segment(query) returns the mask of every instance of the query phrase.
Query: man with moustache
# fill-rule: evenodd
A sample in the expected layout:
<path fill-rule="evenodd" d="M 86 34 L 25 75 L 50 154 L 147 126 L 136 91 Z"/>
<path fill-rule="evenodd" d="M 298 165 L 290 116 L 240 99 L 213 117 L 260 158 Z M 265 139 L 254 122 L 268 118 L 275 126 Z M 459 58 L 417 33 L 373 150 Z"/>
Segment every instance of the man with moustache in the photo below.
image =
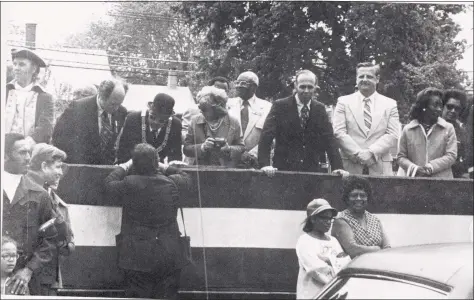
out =
<path fill-rule="evenodd" d="M 252 167 L 258 167 L 257 161 L 258 149 L 258 145 L 264 124 L 264 123 L 272 105 L 271 103 L 265 100 L 258 98 L 255 93 L 259 85 L 259 80 L 257 75 L 249 70 L 240 74 L 235 82 L 236 90 L 238 97 L 234 98 L 228 99 L 227 106 L 228 112 L 240 121 L 243 139 L 245 147 L 245 151 L 241 157 L 241 166 L 249 168 Z"/>
<path fill-rule="evenodd" d="M 323 104 L 313 99 L 318 82 L 315 74 L 307 69 L 297 72 L 295 83 L 296 94 L 284 99 L 276 100 L 273 104 L 264 124 L 258 150 L 258 160 L 262 170 L 269 176 L 274 176 L 276 170 L 315 172 L 323 172 L 320 163 L 320 156 L 326 152 L 330 161 L 334 173 L 344 174 L 340 155 L 333 135 L 333 131 Z M 270 154 L 272 142 L 275 137 L 275 150 L 273 160 L 273 166 L 270 166 Z"/>
<path fill-rule="evenodd" d="M 11 237 L 18 242 L 18 247 L 20 256 L 15 267 L 10 285 L 14 294 L 24 294 L 28 288 L 31 295 L 50 295 L 48 285 L 44 285 L 45 279 L 41 270 L 52 261 L 56 242 L 55 233 L 39 234 L 40 226 L 53 218 L 57 216 L 54 210 L 50 196 L 45 189 L 28 175 L 24 175 L 28 169 L 30 161 L 30 151 L 31 144 L 21 135 L 17 133 L 10 133 L 5 135 L 5 169 L 2 176 L 3 194 L 3 212 L 2 235 Z"/>
<path fill-rule="evenodd" d="M 357 67 L 356 81 L 358 89 L 355 93 L 348 95 L 339 98 L 333 115 L 333 128 L 341 150 L 344 169 L 352 174 L 363 174 L 393 176 L 392 159 L 390 151 L 397 143 L 400 132 L 400 125 L 396 101 L 380 94 L 375 90 L 379 79 L 380 66 L 369 63 L 360 63 Z"/>

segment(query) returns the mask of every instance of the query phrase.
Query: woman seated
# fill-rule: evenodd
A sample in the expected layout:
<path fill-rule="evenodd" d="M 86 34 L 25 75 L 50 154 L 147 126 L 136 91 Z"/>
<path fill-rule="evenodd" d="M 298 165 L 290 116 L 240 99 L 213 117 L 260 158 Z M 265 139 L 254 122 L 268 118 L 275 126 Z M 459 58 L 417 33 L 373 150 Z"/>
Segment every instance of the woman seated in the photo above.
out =
<path fill-rule="evenodd" d="M 353 176 L 349 176 L 344 179 L 343 188 L 343 201 L 348 207 L 338 215 L 334 222 L 331 234 L 338 240 L 346 253 L 352 258 L 365 253 L 377 251 L 384 248 L 390 248 L 389 240 L 384 230 L 380 220 L 374 215 L 365 210 L 369 201 L 372 201 L 372 189 L 368 180 L 362 177 Z"/>
<path fill-rule="evenodd" d="M 313 199 L 307 206 L 307 216 L 303 230 L 305 233 L 299 237 L 296 247 L 296 251 L 299 263 L 299 271 L 297 285 L 297 299 L 314 299 L 319 293 L 324 285 L 330 281 L 350 260 L 347 254 L 343 252 L 342 248 L 338 241 L 333 237 L 327 234 L 330 229 L 333 220 L 338 212 L 324 199 Z"/>
<path fill-rule="evenodd" d="M 192 159 L 190 164 L 203 165 L 214 165 L 230 167 L 234 167 L 238 164 L 241 155 L 244 150 L 244 144 L 241 135 L 241 131 L 239 121 L 233 117 L 229 115 L 226 109 L 227 96 L 226 92 L 213 86 L 206 86 L 197 94 L 197 102 L 201 113 L 193 117 L 185 139 L 183 153 Z"/>
<path fill-rule="evenodd" d="M 399 152 L 397 158 L 400 168 L 398 172 L 399 176 L 424 177 L 434 177 L 453 178 L 452 167 L 456 160 L 457 156 L 457 140 L 454 126 L 440 117 L 443 107 L 442 103 L 443 91 L 433 88 L 426 88 L 417 94 L 416 103 L 411 107 L 410 117 L 411 121 L 404 128 L 399 143 Z"/>

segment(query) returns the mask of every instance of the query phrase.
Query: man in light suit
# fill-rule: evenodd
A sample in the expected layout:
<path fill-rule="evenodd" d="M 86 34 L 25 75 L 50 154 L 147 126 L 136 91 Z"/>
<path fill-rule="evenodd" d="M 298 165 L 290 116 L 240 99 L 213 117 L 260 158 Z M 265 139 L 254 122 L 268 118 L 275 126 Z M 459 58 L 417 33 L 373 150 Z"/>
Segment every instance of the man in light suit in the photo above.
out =
<path fill-rule="evenodd" d="M 393 175 L 392 168 L 392 158 L 390 152 L 391 148 L 395 146 L 399 137 L 400 125 L 396 101 L 376 92 L 376 87 L 379 80 L 379 66 L 371 63 L 360 63 L 357 67 L 356 81 L 358 89 L 355 93 L 340 97 L 334 111 L 333 122 L 334 133 L 340 145 L 344 169 L 353 174 L 385 175 L 389 176 Z"/>
<path fill-rule="evenodd" d="M 241 165 L 247 167 L 258 167 L 257 163 L 258 145 L 263 127 L 264 123 L 272 105 L 268 101 L 258 98 L 255 94 L 257 88 L 259 84 L 259 80 L 257 75 L 249 70 L 239 75 L 235 83 L 238 97 L 229 99 L 227 103 L 227 109 L 230 114 L 240 121 L 242 134 L 245 147 L 245 151 L 241 157 Z"/>

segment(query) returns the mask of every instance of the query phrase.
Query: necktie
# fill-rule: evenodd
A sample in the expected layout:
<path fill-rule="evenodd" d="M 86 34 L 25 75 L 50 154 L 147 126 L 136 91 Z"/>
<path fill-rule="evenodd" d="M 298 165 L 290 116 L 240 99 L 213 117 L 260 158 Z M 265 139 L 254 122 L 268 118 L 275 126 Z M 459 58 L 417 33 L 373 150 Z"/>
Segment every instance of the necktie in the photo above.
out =
<path fill-rule="evenodd" d="M 372 121 L 370 103 L 369 105 L 370 99 L 368 98 L 366 98 L 362 101 L 364 101 L 364 118 L 365 126 L 368 133 L 371 128 L 371 125 Z"/>
<path fill-rule="evenodd" d="M 242 104 L 243 106 L 241 110 L 241 123 L 243 135 L 245 133 L 249 120 L 249 103 L 246 99 Z"/>
<path fill-rule="evenodd" d="M 305 129 L 307 125 L 309 118 L 309 110 L 306 104 L 304 104 L 303 108 L 301 110 L 301 125 L 303 129 Z"/>
<path fill-rule="evenodd" d="M 113 161 L 112 155 L 113 155 L 112 147 L 111 147 L 113 143 L 110 142 L 112 141 L 114 134 L 113 129 L 109 121 L 109 117 L 107 112 L 105 111 L 104 111 L 101 116 L 101 129 L 100 133 L 101 143 L 101 148 L 102 152 L 106 158 L 107 162 L 108 161 L 112 159 L 112 163 Z"/>

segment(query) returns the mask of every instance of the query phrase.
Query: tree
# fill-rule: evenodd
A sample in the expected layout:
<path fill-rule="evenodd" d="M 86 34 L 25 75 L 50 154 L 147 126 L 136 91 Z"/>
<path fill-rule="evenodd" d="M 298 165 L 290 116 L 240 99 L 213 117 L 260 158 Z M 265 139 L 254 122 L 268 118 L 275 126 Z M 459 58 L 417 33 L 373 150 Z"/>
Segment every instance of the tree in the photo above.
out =
<path fill-rule="evenodd" d="M 78 47 L 102 49 L 106 49 L 108 54 L 112 72 L 126 79 L 131 83 L 167 85 L 167 70 L 172 69 L 191 72 L 179 72 L 180 80 L 184 83 L 204 82 L 206 75 L 193 73 L 194 69 L 193 64 L 186 63 L 178 61 L 191 61 L 198 57 L 204 56 L 204 49 L 201 42 L 205 37 L 198 31 L 193 31 L 190 23 L 172 9 L 174 4 L 167 2 L 119 2 L 111 4 L 109 8 L 110 21 L 102 21 L 91 24 L 87 31 L 69 37 L 67 43 Z"/>
<path fill-rule="evenodd" d="M 450 18 L 450 14 L 461 12 L 465 8 L 459 5 L 335 2 L 183 2 L 180 10 L 195 26 L 196 30 L 205 31 L 209 48 L 226 52 L 220 57 L 214 58 L 214 62 L 209 61 L 207 66 L 214 65 L 214 72 L 224 68 L 231 74 L 236 71 L 223 64 L 233 59 L 238 62 L 238 72 L 251 68 L 260 76 L 259 92 L 262 97 L 274 99 L 290 94 L 292 78 L 296 71 L 304 68 L 312 70 L 319 75 L 320 94 L 319 101 L 334 105 L 338 96 L 353 92 L 355 87 L 355 68 L 359 61 L 374 61 L 382 65 L 380 91 L 397 100 L 402 120 L 418 90 L 431 85 L 445 88 L 454 87 L 463 80 L 463 74 L 455 67 L 455 61 L 460 58 L 464 48 L 464 42 L 453 42 L 460 29 Z"/>

